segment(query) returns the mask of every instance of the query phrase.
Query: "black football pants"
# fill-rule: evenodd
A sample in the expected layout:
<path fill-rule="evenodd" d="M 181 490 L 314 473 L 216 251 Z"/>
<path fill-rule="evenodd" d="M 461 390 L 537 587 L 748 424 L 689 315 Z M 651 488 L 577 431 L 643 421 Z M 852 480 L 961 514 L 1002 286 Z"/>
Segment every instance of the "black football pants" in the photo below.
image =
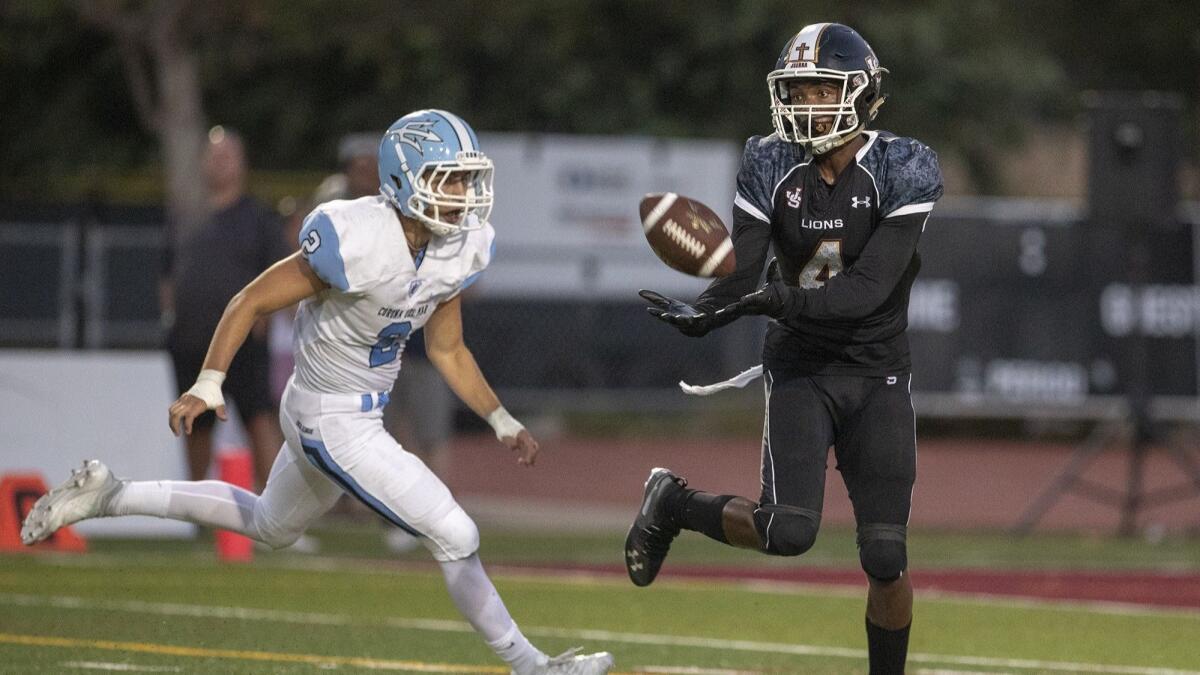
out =
<path fill-rule="evenodd" d="M 807 375 L 767 369 L 764 374 L 767 400 L 762 452 L 762 485 L 759 530 L 767 550 L 785 555 L 796 554 L 795 543 L 783 539 L 808 538 L 799 548 L 811 546 L 822 509 L 828 450 L 833 445 L 838 469 L 846 485 L 860 533 L 865 525 L 906 526 L 909 516 L 916 464 L 915 419 L 910 392 L 911 374 L 882 377 L 843 375 Z M 794 515 L 803 516 L 812 532 L 802 533 L 778 525 L 792 520 Z"/>

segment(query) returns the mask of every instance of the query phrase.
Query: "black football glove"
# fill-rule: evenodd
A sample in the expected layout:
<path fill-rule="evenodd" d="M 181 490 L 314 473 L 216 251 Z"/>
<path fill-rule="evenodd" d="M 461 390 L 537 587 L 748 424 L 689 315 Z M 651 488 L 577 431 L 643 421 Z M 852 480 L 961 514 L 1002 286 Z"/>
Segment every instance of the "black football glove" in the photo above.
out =
<path fill-rule="evenodd" d="M 690 337 L 699 337 L 703 336 L 722 323 L 715 319 L 713 315 L 684 302 L 664 296 L 657 292 L 650 290 L 640 290 L 639 295 L 653 305 L 646 308 L 651 315 L 675 327 L 683 334 Z"/>
<path fill-rule="evenodd" d="M 785 308 L 785 300 L 788 296 L 789 291 L 783 281 L 779 263 L 777 259 L 772 259 L 767 268 L 765 285 L 753 293 L 745 295 L 739 300 L 730 304 L 714 313 L 715 317 L 725 320 L 731 320 L 740 316 L 753 315 L 764 315 L 776 318 L 782 318 Z"/>
<path fill-rule="evenodd" d="M 757 291 L 746 295 L 714 313 L 714 318 L 725 320 L 731 320 L 741 316 L 756 315 L 764 315 L 778 319 L 783 318 L 785 311 L 785 301 L 789 294 L 788 287 L 781 281 L 769 282 Z"/>

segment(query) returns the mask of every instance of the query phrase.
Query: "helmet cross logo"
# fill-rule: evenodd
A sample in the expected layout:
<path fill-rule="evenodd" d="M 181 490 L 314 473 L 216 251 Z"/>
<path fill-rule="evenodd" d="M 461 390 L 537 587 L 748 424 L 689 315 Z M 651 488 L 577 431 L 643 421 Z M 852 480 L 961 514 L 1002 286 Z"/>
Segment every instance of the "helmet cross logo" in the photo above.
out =
<path fill-rule="evenodd" d="M 789 55 L 789 61 L 794 62 L 809 60 L 813 59 L 805 59 L 805 53 L 812 48 L 805 42 L 798 42 L 794 44 L 790 54 Z"/>

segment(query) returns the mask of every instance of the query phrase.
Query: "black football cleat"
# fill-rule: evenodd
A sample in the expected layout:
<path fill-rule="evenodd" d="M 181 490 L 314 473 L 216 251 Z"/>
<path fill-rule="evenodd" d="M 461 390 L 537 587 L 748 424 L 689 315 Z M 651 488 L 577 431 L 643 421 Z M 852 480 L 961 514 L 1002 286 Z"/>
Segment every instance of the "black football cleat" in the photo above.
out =
<path fill-rule="evenodd" d="M 670 545 L 681 529 L 673 514 L 669 512 L 668 505 L 672 500 L 681 497 L 687 484 L 686 480 L 663 468 L 654 468 L 646 482 L 641 508 L 626 538 L 624 555 L 626 568 L 632 582 L 639 587 L 647 586 L 654 581 L 669 550 Z"/>

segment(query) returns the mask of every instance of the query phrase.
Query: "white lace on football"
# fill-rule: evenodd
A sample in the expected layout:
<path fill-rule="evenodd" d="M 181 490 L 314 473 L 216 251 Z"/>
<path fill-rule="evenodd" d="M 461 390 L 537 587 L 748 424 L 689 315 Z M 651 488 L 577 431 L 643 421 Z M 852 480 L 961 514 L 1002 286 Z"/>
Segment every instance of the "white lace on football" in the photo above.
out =
<path fill-rule="evenodd" d="M 698 259 L 703 256 L 706 250 L 706 246 L 695 237 L 690 234 L 681 226 L 673 220 L 668 219 L 662 226 L 663 232 L 673 241 L 686 251 Z"/>

